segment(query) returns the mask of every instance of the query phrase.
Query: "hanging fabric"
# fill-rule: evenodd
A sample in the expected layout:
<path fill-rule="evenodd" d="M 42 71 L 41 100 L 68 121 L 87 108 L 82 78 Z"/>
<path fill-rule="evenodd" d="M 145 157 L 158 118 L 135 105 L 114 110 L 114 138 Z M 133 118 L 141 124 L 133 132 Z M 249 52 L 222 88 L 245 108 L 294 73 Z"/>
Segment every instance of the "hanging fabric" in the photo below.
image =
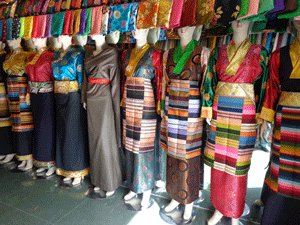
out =
<path fill-rule="evenodd" d="M 53 14 L 52 18 L 51 27 L 51 33 L 53 37 L 59 37 L 62 33 L 63 29 L 63 25 L 64 21 L 65 12 L 61 12 Z"/>
<path fill-rule="evenodd" d="M 197 0 L 188 0 L 190 1 L 185 1 L 183 7 L 181 19 L 180 27 L 193 26 L 196 24 L 196 14 L 197 4 Z"/>
<path fill-rule="evenodd" d="M 81 12 L 83 10 L 79 9 L 77 10 L 75 10 L 74 19 L 73 31 L 72 36 L 74 36 L 78 34 L 80 30 L 80 26 Z"/>
<path fill-rule="evenodd" d="M 6 24 L 7 28 L 6 26 L 7 33 L 6 40 L 12 40 L 12 32 L 13 18 L 9 18 L 6 20 Z"/>
<path fill-rule="evenodd" d="M 47 10 L 47 13 L 52 14 L 55 12 L 55 0 L 50 0 L 49 3 Z"/>
<path fill-rule="evenodd" d="M 131 3 L 131 7 L 130 18 L 129 27 L 128 31 L 131 32 L 136 30 L 137 12 L 138 14 L 139 4 L 141 3 L 137 2 L 133 2 L 135 3 Z"/>
<path fill-rule="evenodd" d="M 278 12 L 284 10 L 285 6 L 284 5 L 285 0 L 274 0 L 274 9 L 268 12 L 267 14 L 277 13 Z"/>
<path fill-rule="evenodd" d="M 3 20 L 3 30 L 2 37 L 2 41 L 6 40 L 6 36 L 7 32 L 6 30 L 7 28 L 6 24 L 6 20 L 7 19 Z"/>
<path fill-rule="evenodd" d="M 46 0 L 43 6 L 41 12 L 43 13 L 41 14 L 46 14 L 47 12 L 47 10 L 49 6 L 50 0 Z"/>
<path fill-rule="evenodd" d="M 109 34 L 111 31 L 113 16 L 114 10 L 114 6 L 110 6 L 109 9 L 108 24 L 108 29 L 107 33 Z"/>
<path fill-rule="evenodd" d="M 86 8 L 88 5 L 88 0 L 83 0 L 82 3 L 82 8 Z"/>
<path fill-rule="evenodd" d="M 122 32 L 120 33 L 128 32 L 129 28 L 130 19 L 130 15 L 132 4 L 128 3 L 126 4 L 122 4 L 114 6 L 113 16 L 112 21 L 112 25 L 110 29 L 110 32 L 117 31 L 115 30 Z"/>
<path fill-rule="evenodd" d="M 148 0 L 149 1 L 144 1 L 140 3 L 139 9 L 137 17 L 137 29 L 146 29 L 155 28 L 157 25 L 157 19 L 159 6 L 159 2 L 157 1 L 151 1 L 151 2 Z"/>
<path fill-rule="evenodd" d="M 239 20 L 247 18 L 251 16 L 256 15 L 258 14 L 259 4 L 259 0 L 251 0 L 249 1 L 249 5 L 248 9 L 249 9 L 247 14 L 243 16 L 241 16 L 237 19 Z"/>
<path fill-rule="evenodd" d="M 279 15 L 278 18 L 279 19 L 287 19 L 299 16 L 300 14 L 300 0 L 297 0 L 297 2 L 293 0 L 289 0 L 290 2 L 289 7 L 290 11 L 292 8 L 292 10 L 296 8 L 296 10 L 292 12 Z"/>
<path fill-rule="evenodd" d="M 86 9 L 82 9 L 81 11 L 80 20 L 80 26 L 79 33 L 77 33 L 81 35 L 85 33 L 86 23 Z"/>
<path fill-rule="evenodd" d="M 173 1 L 172 9 L 170 18 L 169 27 L 167 28 L 176 28 L 180 26 L 181 16 L 182 16 L 182 12 L 184 1 L 185 0 L 175 0 L 177 1 Z M 164 28 L 165 30 L 165 27 Z"/>
<path fill-rule="evenodd" d="M 69 35 L 70 29 L 70 24 L 72 13 L 72 11 L 66 11 L 64 19 L 63 30 L 62 35 Z"/>
<path fill-rule="evenodd" d="M 62 0 L 54 0 L 55 2 L 55 9 L 54 7 L 55 12 L 60 12 L 61 10 L 61 8 Z"/>
<path fill-rule="evenodd" d="M 94 0 L 94 6 L 100 6 L 101 4 L 101 0 Z"/>
<path fill-rule="evenodd" d="M 258 15 L 251 16 L 247 18 L 241 20 L 244 21 L 267 21 L 267 19 L 265 15 L 268 12 L 274 9 L 274 0 L 270 0 L 266 1 L 264 0 L 260 0 L 259 3 L 259 8 L 257 14 Z"/>
<path fill-rule="evenodd" d="M 13 18 L 15 15 L 15 14 L 17 7 L 17 1 L 16 1 L 11 5 L 9 17 Z"/>
<path fill-rule="evenodd" d="M 159 4 L 159 8 L 157 20 L 157 26 L 161 27 L 165 27 L 168 28 L 169 26 L 170 21 L 171 13 L 173 2 L 173 0 L 160 0 Z"/>
<path fill-rule="evenodd" d="M 241 7 L 241 0 L 217 0 L 215 6 L 215 18 L 214 23 L 221 24 L 226 26 L 231 22 L 234 20 L 236 20 L 239 15 Z"/>
<path fill-rule="evenodd" d="M 91 23 L 91 29 L 90 36 L 97 35 L 101 33 L 101 19 L 98 18 L 102 18 L 102 6 L 99 7 L 94 7 L 92 8 Z"/>
<path fill-rule="evenodd" d="M 24 22 L 24 35 L 23 37 L 25 40 L 29 40 L 31 37 L 33 25 L 33 19 L 34 17 L 32 16 L 28 16 L 30 17 L 25 17 Z"/>
<path fill-rule="evenodd" d="M 52 37 L 51 32 L 52 17 L 52 14 L 48 14 L 50 15 L 47 15 L 46 20 L 46 24 L 45 37 L 50 38 L 48 37 Z"/>
<path fill-rule="evenodd" d="M 81 36 L 88 35 L 91 33 L 91 26 L 92 12 L 92 8 L 88 8 L 86 11 L 85 28 L 84 32 L 80 35 L 83 35 Z"/>
<path fill-rule="evenodd" d="M 0 19 L 0 40 L 2 40 L 3 32 L 3 19 Z"/>
<path fill-rule="evenodd" d="M 39 18 L 38 16 L 34 16 L 33 19 L 32 31 L 31 38 L 39 38 L 38 33 L 40 28 L 39 25 L 40 25 L 39 22 Z"/>
<path fill-rule="evenodd" d="M 23 38 L 24 34 L 25 24 L 24 25 L 25 19 L 25 17 L 21 17 L 20 20 L 20 31 L 19 38 Z"/>
<path fill-rule="evenodd" d="M 241 0 L 241 7 L 240 12 L 238 18 L 242 17 L 247 15 L 249 10 L 249 6 L 250 0 Z"/>
<path fill-rule="evenodd" d="M 35 14 L 40 15 L 42 11 L 43 3 L 44 5 L 45 0 L 39 0 L 37 3 L 35 10 Z"/>
<path fill-rule="evenodd" d="M 197 26 L 207 24 L 212 22 L 214 16 L 214 12 L 215 0 L 198 0 L 197 5 L 197 12 L 196 16 Z"/>
<path fill-rule="evenodd" d="M 101 32 L 102 35 L 107 35 L 108 30 L 108 26 L 109 12 L 109 6 L 105 6 L 107 5 L 103 6 L 102 11 L 102 17 Z"/>

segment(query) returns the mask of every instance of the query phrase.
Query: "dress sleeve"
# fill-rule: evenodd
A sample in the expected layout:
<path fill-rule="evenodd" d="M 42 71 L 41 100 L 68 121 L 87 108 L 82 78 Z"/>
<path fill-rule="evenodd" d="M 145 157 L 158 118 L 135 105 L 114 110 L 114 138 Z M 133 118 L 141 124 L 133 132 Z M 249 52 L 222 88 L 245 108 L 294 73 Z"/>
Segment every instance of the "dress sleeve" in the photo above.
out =
<path fill-rule="evenodd" d="M 267 50 L 263 47 L 262 47 L 260 55 L 260 66 L 262 70 L 262 72 L 260 76 L 255 80 L 254 85 L 255 98 L 256 110 L 256 119 L 258 124 L 261 124 L 262 122 L 260 115 L 264 99 L 265 99 L 266 90 L 268 77 L 269 77 L 268 60 L 268 54 Z"/>
<path fill-rule="evenodd" d="M 76 68 L 74 69 L 76 69 L 77 77 L 79 85 L 80 86 L 81 86 L 83 79 L 83 64 L 84 56 L 84 52 L 80 52 L 77 56 Z"/>
<path fill-rule="evenodd" d="M 120 87 L 121 79 L 121 72 L 119 67 L 118 58 L 118 54 L 116 51 L 116 57 L 117 55 L 115 62 L 115 66 L 110 67 L 110 72 L 109 70 L 110 78 L 111 92 L 113 104 L 113 109 L 115 121 L 116 121 L 115 126 L 117 138 L 117 142 L 119 149 L 121 146 L 121 120 L 120 101 L 120 93 L 121 85 Z"/>
<path fill-rule="evenodd" d="M 153 53 L 153 57 L 152 59 L 155 70 L 155 74 L 156 90 L 156 95 L 157 101 L 156 110 L 157 114 L 161 115 L 161 108 L 162 86 L 163 68 L 163 51 L 155 49 Z"/>
<path fill-rule="evenodd" d="M 163 57 L 163 71 L 162 84 L 161 101 L 161 117 L 165 116 L 164 115 L 165 109 L 165 104 L 166 94 L 167 90 L 166 90 L 168 85 L 169 79 L 166 68 L 167 60 L 168 60 L 169 50 L 168 50 L 164 52 Z"/>
<path fill-rule="evenodd" d="M 279 70 L 280 64 L 280 49 L 277 49 L 272 55 L 269 66 L 269 78 L 267 82 L 267 85 L 265 97 L 263 104 L 262 110 L 260 116 L 260 118 L 269 122 L 273 122 L 275 115 L 276 106 L 277 106 L 279 98 L 280 90 Z"/>
<path fill-rule="evenodd" d="M 206 71 L 205 78 L 203 86 L 202 99 L 202 104 L 201 117 L 204 118 L 212 118 L 212 109 L 214 96 L 214 92 L 218 82 L 218 79 L 215 67 L 218 57 L 219 47 L 216 47 L 211 53 Z"/>

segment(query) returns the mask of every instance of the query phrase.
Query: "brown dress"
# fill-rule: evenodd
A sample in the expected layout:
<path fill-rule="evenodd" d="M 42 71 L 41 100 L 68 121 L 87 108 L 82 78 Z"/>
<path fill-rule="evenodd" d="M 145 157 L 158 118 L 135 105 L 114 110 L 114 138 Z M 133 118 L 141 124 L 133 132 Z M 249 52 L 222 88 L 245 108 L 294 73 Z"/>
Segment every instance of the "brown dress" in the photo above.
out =
<path fill-rule="evenodd" d="M 107 45 L 105 45 L 100 53 L 94 57 L 93 50 L 86 51 L 85 56 L 84 71 L 85 71 L 82 90 L 82 102 L 87 104 L 88 128 L 89 133 L 90 165 L 90 173 L 92 184 L 104 191 L 113 191 L 117 189 L 122 182 L 121 143 L 121 126 L 120 119 L 121 115 L 120 108 L 120 90 L 121 86 L 120 82 L 121 76 L 118 61 L 118 53 L 116 49 Z"/>

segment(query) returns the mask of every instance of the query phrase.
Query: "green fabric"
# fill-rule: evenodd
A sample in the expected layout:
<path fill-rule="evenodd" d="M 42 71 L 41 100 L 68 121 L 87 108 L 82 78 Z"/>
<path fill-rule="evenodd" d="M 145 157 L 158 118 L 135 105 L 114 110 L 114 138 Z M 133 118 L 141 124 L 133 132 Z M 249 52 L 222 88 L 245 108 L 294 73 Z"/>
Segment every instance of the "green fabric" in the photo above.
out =
<path fill-rule="evenodd" d="M 256 100 L 258 100 L 256 103 L 256 113 L 260 113 L 262 108 L 265 97 L 266 91 L 266 84 L 269 78 L 269 70 L 267 64 L 268 66 L 268 53 L 266 49 L 267 48 L 262 47 L 260 55 L 261 57 L 259 58 L 262 58 L 263 56 L 264 61 L 260 60 L 260 66 L 262 70 L 262 72 L 260 76 L 254 81 L 254 88 L 255 96 L 256 96 L 260 97 Z"/>
<path fill-rule="evenodd" d="M 88 0 L 83 0 L 82 4 L 82 8 L 86 8 L 88 5 Z"/>
<path fill-rule="evenodd" d="M 255 22 L 252 28 L 252 32 L 261 32 L 265 30 L 267 25 L 267 21 L 259 21 Z"/>
<path fill-rule="evenodd" d="M 260 0 L 259 5 L 259 7 L 258 14 L 241 20 L 242 21 L 267 21 L 265 14 L 266 13 L 274 9 L 274 0 Z"/>
<path fill-rule="evenodd" d="M 251 43 L 254 44 L 256 43 L 256 37 L 257 35 L 256 34 L 252 34 L 251 37 Z"/>
<path fill-rule="evenodd" d="M 195 48 L 195 46 L 198 46 L 199 44 L 199 42 L 192 40 L 187 46 L 183 53 L 182 50 L 181 46 L 179 43 L 174 52 L 173 59 L 176 64 L 175 68 L 173 69 L 173 73 L 177 74 L 181 74 L 182 71 L 185 64 L 186 63 L 193 52 Z"/>
<path fill-rule="evenodd" d="M 241 3 L 241 8 L 238 18 L 244 16 L 248 14 L 249 5 L 249 1 L 251 0 L 242 0 Z"/>
<path fill-rule="evenodd" d="M 24 32 L 25 24 L 24 23 L 25 17 L 21 17 L 20 20 L 20 29 L 19 38 L 22 38 L 24 36 Z"/>
<path fill-rule="evenodd" d="M 63 29 L 63 25 L 64 21 L 65 12 L 61 12 L 53 14 L 52 18 L 51 29 L 51 35 L 54 37 L 59 37 L 62 33 Z"/>
<path fill-rule="evenodd" d="M 287 19 L 299 16 L 300 14 L 300 0 L 298 0 L 298 7 L 296 11 L 284 14 L 280 14 L 278 17 L 278 19 Z"/>
<path fill-rule="evenodd" d="M 207 71 L 205 77 L 203 92 L 203 96 L 206 94 L 209 94 L 210 96 L 211 97 L 207 100 L 206 101 L 203 97 L 202 99 L 202 106 L 205 107 L 212 107 L 214 98 L 214 87 L 217 87 L 218 79 L 217 73 L 215 72 L 214 71 L 214 66 L 215 66 L 218 59 L 219 51 L 219 47 L 217 47 L 212 51 L 208 64 Z M 211 73 L 213 74 L 212 79 L 209 78 L 211 77 L 206 75 L 209 73 Z"/>
<path fill-rule="evenodd" d="M 87 35 L 91 33 L 91 25 L 92 21 L 91 23 L 92 15 L 92 8 L 88 8 L 86 11 L 86 22 L 85 33 L 81 34 L 81 36 L 83 36 Z"/>

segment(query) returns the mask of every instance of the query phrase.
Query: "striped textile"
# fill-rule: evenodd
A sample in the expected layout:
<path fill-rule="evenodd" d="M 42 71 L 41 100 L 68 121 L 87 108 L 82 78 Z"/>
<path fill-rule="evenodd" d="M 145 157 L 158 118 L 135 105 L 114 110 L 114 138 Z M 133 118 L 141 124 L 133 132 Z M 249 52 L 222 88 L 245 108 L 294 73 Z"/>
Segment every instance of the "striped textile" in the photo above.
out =
<path fill-rule="evenodd" d="M 6 94 L 6 92 L 4 83 L 0 83 L 0 127 L 6 127 L 11 126 L 10 117 L 9 115 L 8 102 Z"/>
<path fill-rule="evenodd" d="M 33 120 L 31 111 L 30 107 L 31 106 L 27 104 L 26 94 L 27 96 L 27 77 L 13 76 L 8 76 L 7 80 L 9 104 L 10 109 L 11 113 L 12 131 L 15 132 L 21 132 L 32 131 L 33 129 Z"/>
<path fill-rule="evenodd" d="M 223 171 L 231 175 L 241 176 L 246 175 L 250 167 L 252 152 L 253 152 L 256 139 L 256 122 L 255 105 L 253 100 L 254 92 L 253 87 L 251 92 L 248 93 L 244 90 L 249 90 L 250 84 L 238 84 L 238 85 L 229 83 L 219 82 L 216 93 L 213 105 L 213 117 L 211 123 L 208 141 L 204 159 L 206 164 L 218 170 Z M 227 96 L 225 90 L 229 90 Z M 230 86 L 234 87 L 231 90 Z"/>
<path fill-rule="evenodd" d="M 296 107 L 283 105 L 280 104 L 277 109 L 273 139 L 270 172 L 265 182 L 274 192 L 282 194 L 282 195 L 300 199 L 300 129 L 300 107 Z M 300 93 L 298 93 L 298 100 L 300 96 Z"/>
<path fill-rule="evenodd" d="M 125 117 L 123 123 L 123 144 L 126 150 L 130 151 L 137 154 L 152 151 L 154 151 L 155 136 L 156 132 L 157 118 L 154 94 L 151 82 L 151 80 L 149 79 L 138 77 L 127 77 L 125 86 L 124 99 L 125 106 L 123 108 Z"/>
<path fill-rule="evenodd" d="M 170 155 L 176 158 L 183 159 L 189 159 L 201 155 L 203 121 L 200 117 L 200 90 L 198 81 L 181 80 L 171 79 L 170 84 L 167 88 L 167 91 L 165 103 L 165 115 L 162 122 L 161 129 L 161 145 L 168 153 Z"/>

